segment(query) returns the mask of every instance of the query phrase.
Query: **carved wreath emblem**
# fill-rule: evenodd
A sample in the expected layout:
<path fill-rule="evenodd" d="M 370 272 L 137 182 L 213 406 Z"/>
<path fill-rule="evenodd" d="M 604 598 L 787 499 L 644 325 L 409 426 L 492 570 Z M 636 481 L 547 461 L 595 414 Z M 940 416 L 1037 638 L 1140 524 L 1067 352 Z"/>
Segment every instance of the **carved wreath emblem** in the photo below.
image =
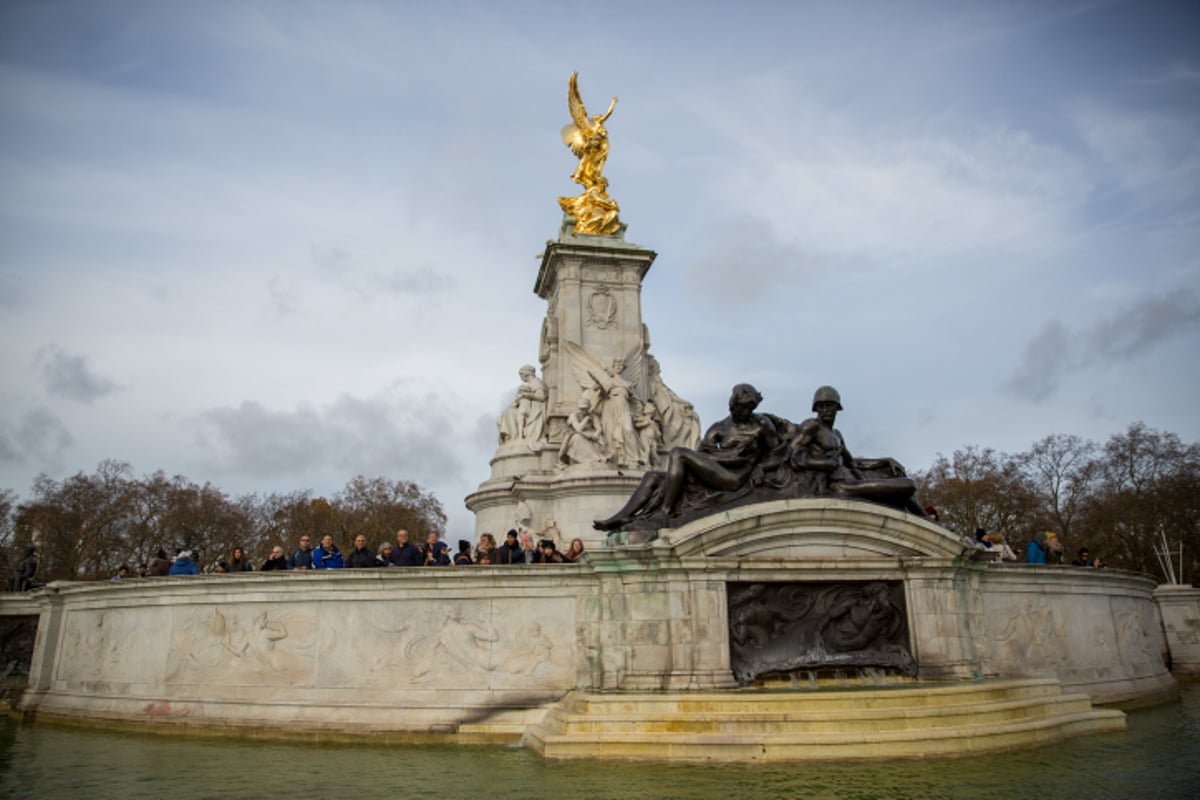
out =
<path fill-rule="evenodd" d="M 617 316 L 617 302 L 607 287 L 600 287 L 591 294 L 587 302 L 588 318 L 588 324 L 601 329 L 606 329 L 614 324 Z"/>

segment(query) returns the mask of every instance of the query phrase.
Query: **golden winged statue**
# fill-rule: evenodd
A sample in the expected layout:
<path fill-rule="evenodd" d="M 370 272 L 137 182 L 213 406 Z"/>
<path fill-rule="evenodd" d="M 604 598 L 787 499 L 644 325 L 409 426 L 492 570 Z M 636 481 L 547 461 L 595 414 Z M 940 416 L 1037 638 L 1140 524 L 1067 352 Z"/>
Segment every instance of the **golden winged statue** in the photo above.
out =
<path fill-rule="evenodd" d="M 582 186 L 585 191 L 574 197 L 559 197 L 559 203 L 563 210 L 576 220 L 575 234 L 609 235 L 617 233 L 620 227 L 618 204 L 607 194 L 608 180 L 601 175 L 609 151 L 608 136 L 604 123 L 612 114 L 618 99 L 614 96 L 605 114 L 590 116 L 579 94 L 576 71 L 569 78 L 568 107 L 573 121 L 562 128 L 562 140 L 581 161 L 572 176 L 572 180 Z"/>

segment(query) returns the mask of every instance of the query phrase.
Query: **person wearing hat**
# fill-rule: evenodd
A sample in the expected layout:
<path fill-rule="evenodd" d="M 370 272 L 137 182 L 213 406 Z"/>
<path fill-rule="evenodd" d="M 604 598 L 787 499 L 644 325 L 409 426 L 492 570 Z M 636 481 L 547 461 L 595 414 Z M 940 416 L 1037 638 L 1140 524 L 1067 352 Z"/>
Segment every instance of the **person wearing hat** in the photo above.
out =
<path fill-rule="evenodd" d="M 188 575 L 199 575 L 199 569 L 191 558 L 191 553 L 186 549 L 181 549 L 176 557 L 169 571 L 169 576 Z"/>
<path fill-rule="evenodd" d="M 975 536 L 975 540 L 979 548 L 986 550 L 993 550 L 993 543 L 990 533 L 980 526 L 976 531 Z"/>
<path fill-rule="evenodd" d="M 458 551 L 453 560 L 453 566 L 465 566 L 472 565 L 473 561 L 471 557 L 471 543 L 467 540 L 458 540 Z"/>
<path fill-rule="evenodd" d="M 1061 553 L 1061 546 L 1057 541 L 1056 533 L 1048 531 L 1038 531 L 1028 545 L 1026 552 L 1026 561 L 1030 564 L 1048 564 L 1055 554 Z"/>
<path fill-rule="evenodd" d="M 534 563 L 548 564 L 549 563 L 563 563 L 564 560 L 562 554 L 557 551 L 555 543 L 552 539 L 545 539 L 540 541 L 538 550 L 534 556 Z"/>
<path fill-rule="evenodd" d="M 926 517 L 925 509 L 915 499 L 916 486 L 900 464 L 891 458 L 866 459 L 853 457 L 846 446 L 842 435 L 834 426 L 837 415 L 843 409 L 839 393 L 831 386 L 821 386 L 814 393 L 812 409 L 816 416 L 799 424 L 791 442 L 791 462 L 796 471 L 812 473 L 809 480 L 816 479 L 813 488 L 816 493 L 870 501 L 907 511 L 920 517 Z"/>
<path fill-rule="evenodd" d="M 496 553 L 496 564 L 504 565 L 519 564 L 525 563 L 523 553 L 518 540 L 518 533 L 515 529 L 511 529 L 507 532 L 505 542 L 498 547 Z"/>

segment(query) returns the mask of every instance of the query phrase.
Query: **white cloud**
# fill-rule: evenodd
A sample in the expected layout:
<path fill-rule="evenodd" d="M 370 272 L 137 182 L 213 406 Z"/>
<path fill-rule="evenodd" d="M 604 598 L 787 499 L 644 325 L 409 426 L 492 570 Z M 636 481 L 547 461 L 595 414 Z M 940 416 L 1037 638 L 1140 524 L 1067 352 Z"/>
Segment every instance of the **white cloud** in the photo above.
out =
<path fill-rule="evenodd" d="M 544 302 L 531 294 L 539 253 L 560 222 L 555 196 L 571 192 L 572 155 L 561 145 L 567 74 L 579 68 L 588 103 L 619 94 L 607 172 L 633 239 L 660 253 L 642 297 L 666 379 L 711 422 L 724 414 L 729 385 L 755 381 L 773 412 L 803 417 L 814 386 L 831 382 L 852 397 L 856 447 L 885 450 L 918 469 L 912 453 L 947 451 L 1000 430 L 1024 447 L 1102 395 L 1106 425 L 1122 426 L 1143 409 L 1106 385 L 1134 377 L 1175 397 L 1195 397 L 1198 379 L 1154 360 L 1188 343 L 1186 320 L 1159 335 L 1147 317 L 1117 315 L 1108 304 L 1160 297 L 1171 287 L 1197 288 L 1196 114 L 1183 98 L 1193 57 L 1153 19 L 1143 42 L 1096 56 L 1094 30 L 1120 31 L 1140 8 L 1087 8 L 1086 26 L 1065 6 L 716 6 L 683 18 L 669 5 L 611 6 L 617 22 L 593 24 L 586 7 L 273 4 L 78 5 L 0 8 L 7 43 L 0 56 L 0 183 L 0 367 L 10 379 L 0 391 L 2 485 L 26 485 L 36 457 L 74 471 L 111 457 L 212 481 L 230 491 L 343 486 L 351 471 L 388 470 L 390 477 L 425 479 L 462 524 L 461 497 L 487 476 L 499 407 L 511 397 L 516 366 L 535 360 Z M 69 403 L 47 392 L 33 361 L 47 341 L 71 358 L 86 353 L 93 378 L 121 381 L 121 402 Z M 1041 399 L 1036 419 L 996 389 L 1002 364 L 1033 336 L 1028 357 L 1011 379 Z M 1181 401 L 1154 424 L 1196 438 L 1200 423 Z M 1163 74 L 1179 80 L 1133 93 L 1121 78 Z M 1039 360 L 1070 378 L 1039 385 Z M 437 444 L 431 465 L 408 458 Z M 199 424 L 206 445 L 184 440 Z"/>

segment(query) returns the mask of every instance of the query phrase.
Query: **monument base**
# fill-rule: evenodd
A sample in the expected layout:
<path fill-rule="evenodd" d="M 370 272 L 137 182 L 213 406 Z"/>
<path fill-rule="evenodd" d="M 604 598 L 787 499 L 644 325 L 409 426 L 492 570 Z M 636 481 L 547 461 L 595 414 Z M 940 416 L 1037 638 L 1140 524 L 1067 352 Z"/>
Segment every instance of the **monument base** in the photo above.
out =
<path fill-rule="evenodd" d="M 1118 710 L 1093 708 L 1087 694 L 1065 694 L 1056 680 L 998 681 L 994 680 L 955 685 L 863 686 L 848 692 L 844 687 L 796 692 L 660 693 L 654 695 L 619 693 L 573 693 L 550 709 L 543 721 L 529 727 L 523 742 L 540 754 L 551 759 L 594 758 L 698 762 L 782 762 L 964 756 L 1035 746 L 1085 734 L 1125 730 L 1125 714 Z"/>
<path fill-rule="evenodd" d="M 1150 577 L 1114 570 L 999 564 L 978 560 L 952 533 L 915 516 L 858 501 L 807 499 L 743 507 L 666 532 L 650 544 L 590 550 L 577 564 L 441 568 L 400 568 L 154 578 L 120 582 L 56 583 L 32 594 L 0 597 L 0 614 L 27 614 L 35 603 L 39 622 L 28 687 L 17 705 L 26 716 L 216 731 L 324 737 L 356 731 L 389 735 L 512 735 L 570 693 L 641 692 L 648 703 L 659 693 L 693 692 L 697 701 L 741 682 L 776 693 L 785 685 L 802 694 L 825 673 L 879 677 L 892 653 L 907 652 L 920 679 L 940 678 L 972 686 L 980 678 L 1045 680 L 1099 704 L 1133 704 L 1168 699 L 1177 689 L 1164 661 L 1166 646 Z M 902 659 L 886 680 L 901 680 Z M 865 744 L 850 757 L 871 756 Z"/>
<path fill-rule="evenodd" d="M 476 537 L 485 532 L 492 533 L 499 544 L 507 530 L 519 527 L 516 495 L 527 504 L 535 515 L 529 528 L 533 533 L 555 539 L 560 550 L 566 550 L 573 538 L 580 538 L 588 551 L 603 546 L 606 536 L 592 527 L 593 520 L 602 518 L 621 505 L 637 485 L 640 479 L 617 470 L 598 470 L 594 468 L 569 467 L 547 473 L 534 473 L 508 479 L 490 480 L 466 498 L 466 504 L 476 515 Z"/>

